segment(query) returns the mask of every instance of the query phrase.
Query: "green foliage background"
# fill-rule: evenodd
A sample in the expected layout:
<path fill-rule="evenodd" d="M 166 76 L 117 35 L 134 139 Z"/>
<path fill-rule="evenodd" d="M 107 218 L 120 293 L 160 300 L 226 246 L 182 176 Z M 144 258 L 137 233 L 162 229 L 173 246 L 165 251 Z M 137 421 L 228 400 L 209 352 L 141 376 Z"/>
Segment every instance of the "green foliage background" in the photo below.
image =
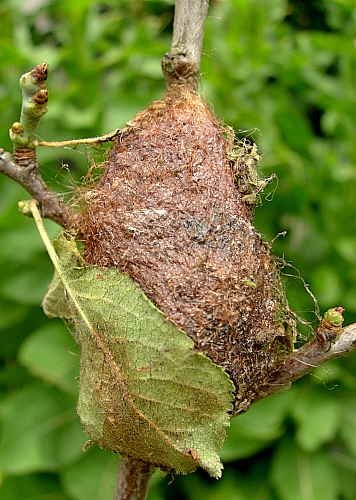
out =
<path fill-rule="evenodd" d="M 270 240 L 286 229 L 287 235 L 273 242 L 275 253 L 294 265 L 318 299 L 321 311 L 340 304 L 346 308 L 346 323 L 356 322 L 356 11 L 354 0 L 214 0 L 207 20 L 201 91 L 214 107 L 216 114 L 238 131 L 253 138 L 264 155 L 260 166 L 263 176 L 275 172 L 279 180 L 256 213 L 256 226 Z M 86 440 L 76 416 L 78 351 L 62 323 L 45 319 L 40 306 L 53 270 L 33 222 L 17 212 L 17 201 L 28 197 L 21 187 L 0 176 L 0 341 L 0 497 L 4 499 L 105 500 L 112 496 L 119 457 L 96 449 L 80 451 Z M 8 129 L 19 116 L 21 100 L 18 77 L 44 60 L 51 66 L 48 86 L 50 93 L 49 111 L 40 124 L 39 137 L 48 140 L 79 138 L 105 133 L 122 126 L 145 106 L 165 93 L 159 62 L 169 48 L 173 14 L 173 0 L 110 0 L 101 3 L 88 0 L 2 0 L 0 7 L 0 146 L 11 151 Z M 177 478 L 170 486 L 170 477 L 155 476 L 148 500 L 177 498 L 189 500 L 267 499 L 306 500 L 356 499 L 356 359 L 354 354 L 318 369 L 294 385 L 291 390 L 259 403 L 244 415 L 234 419 L 221 455 L 226 467 L 221 481 L 210 480 L 204 472 Z M 90 153 L 84 149 L 70 150 L 43 149 L 39 153 L 44 177 L 67 198 L 85 173 Z M 315 319 L 313 301 L 306 292 L 296 270 L 290 270 L 294 277 L 288 280 L 287 289 L 292 308 L 309 320 Z M 47 232 L 54 238 L 60 227 L 46 221 Z M 101 157 L 102 152 L 94 150 L 90 156 Z"/>

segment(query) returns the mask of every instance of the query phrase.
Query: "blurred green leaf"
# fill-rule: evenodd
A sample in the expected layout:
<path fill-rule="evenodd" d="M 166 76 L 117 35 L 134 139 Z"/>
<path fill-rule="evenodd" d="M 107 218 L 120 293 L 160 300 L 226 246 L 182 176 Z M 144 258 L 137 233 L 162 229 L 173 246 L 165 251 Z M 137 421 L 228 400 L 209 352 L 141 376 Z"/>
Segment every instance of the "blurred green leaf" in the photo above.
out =
<path fill-rule="evenodd" d="M 338 359 L 328 363 L 324 366 L 319 367 L 313 371 L 313 382 L 319 387 L 319 391 L 324 393 L 325 389 L 329 391 L 336 389 L 336 393 L 328 393 L 333 398 L 334 402 L 336 394 L 340 395 L 340 392 L 338 388 L 344 387 L 350 392 L 349 396 L 351 399 L 356 387 L 356 373 L 353 374 L 350 368 L 354 365 L 352 356 L 348 359 L 349 363 L 348 364 L 345 358 L 343 363 L 340 363 Z M 339 405 L 342 405 L 342 400 L 339 396 L 337 399 Z"/>
<path fill-rule="evenodd" d="M 335 246 L 340 256 L 347 260 L 351 264 L 356 264 L 356 236 L 342 237 L 335 241 Z"/>
<path fill-rule="evenodd" d="M 226 468 L 222 480 L 218 482 L 206 482 L 204 476 L 196 474 L 185 477 L 179 477 L 174 481 L 179 491 L 178 495 L 195 500 L 199 500 L 203 498 L 207 500 L 223 500 L 227 499 L 234 500 L 245 500 L 249 499 L 268 500 L 276 497 L 268 482 L 268 463 L 263 459 L 259 461 L 250 462 L 248 467 L 241 471 L 237 471 L 237 464 L 233 467 Z M 163 496 L 159 498 L 163 500 Z M 149 496 L 148 500 L 151 500 Z"/>
<path fill-rule="evenodd" d="M 0 329 L 6 329 L 14 325 L 18 324 L 22 322 L 27 313 L 27 308 L 22 304 L 15 304 L 11 302 L 5 301 L 3 298 L 0 303 Z"/>
<path fill-rule="evenodd" d="M 343 307 L 345 307 L 346 311 L 352 313 L 353 315 L 356 314 L 356 285 L 349 288 L 348 288 L 346 292 L 346 296 L 343 297 L 342 303 Z"/>
<path fill-rule="evenodd" d="M 23 264 L 33 261 L 40 256 L 44 256 L 45 254 L 42 241 L 38 234 L 34 229 L 35 227 L 33 221 L 20 229 L 16 228 L 11 228 L 11 230 L 3 231 L 0 235 L 0 258 L 5 264 L 7 260 Z M 53 239 L 59 231 L 59 226 L 51 221 L 45 221 L 45 226 L 48 233 Z"/>
<path fill-rule="evenodd" d="M 94 447 L 87 450 L 83 455 L 82 460 L 63 468 L 61 474 L 61 480 L 65 490 L 74 500 L 82 500 L 86 498 L 92 500 L 111 500 L 113 496 L 118 466 L 119 466 L 119 456 L 109 451 L 104 451 Z"/>
<path fill-rule="evenodd" d="M 254 439 L 251 437 L 246 437 L 243 432 L 239 432 L 237 423 L 232 425 L 233 429 L 229 432 L 220 455 L 223 463 L 227 463 L 247 458 L 256 454 L 270 445 L 273 440 L 271 439 Z"/>
<path fill-rule="evenodd" d="M 356 459 L 344 456 L 338 453 L 334 453 L 332 457 L 334 471 L 338 479 L 339 487 L 339 498 L 347 500 L 354 500 L 356 497 Z"/>
<path fill-rule="evenodd" d="M 335 268 L 331 266 L 321 266 L 316 269 L 311 278 L 311 282 L 313 291 L 322 306 L 326 308 L 331 304 L 337 305 L 341 302 L 342 303 L 343 286 L 340 280 L 339 274 Z"/>
<path fill-rule="evenodd" d="M 342 406 L 329 394 L 325 395 L 306 389 L 300 390 L 298 397 L 294 402 L 292 410 L 292 414 L 297 423 L 296 441 L 302 449 L 309 452 L 313 452 L 319 449 L 321 445 L 330 441 L 336 434 L 340 426 L 342 411 Z"/>
<path fill-rule="evenodd" d="M 183 483 L 183 489 L 185 496 L 194 500 L 199 500 L 203 498 L 206 500 L 246 500 L 246 492 L 240 486 L 239 475 L 230 471 L 226 471 L 224 474 L 224 480 L 225 481 L 211 484 L 205 482 L 197 475 L 193 476 Z"/>
<path fill-rule="evenodd" d="M 45 295 L 50 277 L 50 271 L 47 265 L 47 269 L 36 269 L 34 268 L 25 270 L 21 270 L 7 277 L 5 277 L 0 286 L 0 294 L 4 297 L 14 302 L 21 303 L 27 305 L 36 305 L 40 304 L 44 295 Z"/>
<path fill-rule="evenodd" d="M 80 352 L 78 346 L 74 343 L 73 339 L 66 330 L 62 322 L 56 321 L 57 322 L 47 324 L 29 335 L 21 346 L 18 357 L 19 361 L 33 374 L 54 385 L 60 389 L 74 397 L 78 397 L 79 362 L 80 358 Z"/>
<path fill-rule="evenodd" d="M 338 496 L 338 484 L 335 473 L 331 464 L 326 460 L 322 453 L 310 454 L 303 452 L 288 439 L 284 439 L 279 444 L 272 460 L 270 477 L 273 485 L 279 496 L 285 500 L 335 500 Z"/>
<path fill-rule="evenodd" d="M 82 448 L 85 438 L 75 411 L 75 399 L 69 398 L 54 388 L 38 384 L 33 384 L 23 388 L 3 399 L 0 404 L 0 413 L 2 432 L 0 444 L 0 470 L 7 474 L 26 474 L 36 471 L 57 471 L 64 465 L 72 462 L 80 457 Z"/>
<path fill-rule="evenodd" d="M 267 447 L 275 440 L 281 436 L 284 430 L 284 422 L 289 405 L 293 398 L 292 391 L 287 392 L 275 395 L 262 401 L 258 404 L 252 407 L 247 413 L 237 416 L 231 420 L 230 428 L 227 429 L 227 437 L 221 451 L 221 458 L 224 463 L 242 459 L 251 456 Z"/>
<path fill-rule="evenodd" d="M 347 399 L 349 400 L 343 402 L 343 424 L 340 430 L 340 435 L 346 448 L 352 455 L 356 460 L 356 398 L 352 397 Z"/>
<path fill-rule="evenodd" d="M 309 142 L 311 138 L 311 130 L 308 122 L 298 109 L 291 109 L 291 103 L 285 103 L 289 106 L 284 109 L 282 108 L 276 111 L 275 116 L 276 122 L 277 124 L 283 132 L 283 139 L 288 146 L 299 152 L 304 153 L 308 147 Z"/>
<path fill-rule="evenodd" d="M 34 474 L 32 475 L 22 475 L 21 480 L 16 476 L 12 476 L 6 477 L 3 483 L 0 482 L 0 498 L 8 500 L 71 500 L 69 496 L 64 493 L 57 477 L 49 474 Z"/>

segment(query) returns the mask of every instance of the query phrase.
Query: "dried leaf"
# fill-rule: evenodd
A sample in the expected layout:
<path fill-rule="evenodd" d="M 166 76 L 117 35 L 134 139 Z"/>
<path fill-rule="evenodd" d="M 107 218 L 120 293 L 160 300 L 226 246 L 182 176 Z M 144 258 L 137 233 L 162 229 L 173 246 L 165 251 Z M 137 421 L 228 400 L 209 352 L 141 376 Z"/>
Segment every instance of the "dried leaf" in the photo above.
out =
<path fill-rule="evenodd" d="M 225 428 L 229 423 L 229 413 L 232 409 L 233 385 L 227 375 L 207 357 L 195 351 L 193 343 L 186 334 L 165 319 L 164 315 L 151 303 L 133 280 L 117 269 L 102 269 L 96 266 L 85 266 L 75 242 L 61 234 L 54 243 L 55 252 L 44 232 L 39 228 L 55 268 L 55 274 L 43 303 L 43 309 L 48 316 L 57 316 L 71 321 L 75 327 L 75 337 L 81 348 L 81 368 L 78 410 L 84 429 L 93 441 L 103 448 L 108 448 L 123 455 L 137 458 L 178 473 L 190 473 L 200 465 L 212 476 L 217 478 L 221 476 L 222 465 L 218 454 L 225 437 Z"/>

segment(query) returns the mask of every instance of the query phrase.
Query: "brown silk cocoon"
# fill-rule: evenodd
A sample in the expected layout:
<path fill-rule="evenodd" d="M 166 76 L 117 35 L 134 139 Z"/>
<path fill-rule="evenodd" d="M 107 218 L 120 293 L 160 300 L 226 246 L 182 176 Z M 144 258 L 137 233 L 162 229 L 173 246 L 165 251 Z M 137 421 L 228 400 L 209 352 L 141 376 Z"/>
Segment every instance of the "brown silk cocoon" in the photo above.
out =
<path fill-rule="evenodd" d="M 232 159 L 233 144 L 210 110 L 196 93 L 182 88 L 171 89 L 164 101 L 157 102 L 136 116 L 110 152 L 98 184 L 86 197 L 82 231 L 84 236 L 86 261 L 105 267 L 118 267 L 137 281 L 150 300 L 193 339 L 196 349 L 208 356 L 228 373 L 236 386 L 235 412 L 245 411 L 262 388 L 285 346 L 291 345 L 284 328 L 276 326 L 276 317 L 283 317 L 283 295 L 274 259 L 268 246 L 252 225 L 253 209 L 245 200 L 239 179 L 247 179 L 249 162 L 247 152 Z"/>

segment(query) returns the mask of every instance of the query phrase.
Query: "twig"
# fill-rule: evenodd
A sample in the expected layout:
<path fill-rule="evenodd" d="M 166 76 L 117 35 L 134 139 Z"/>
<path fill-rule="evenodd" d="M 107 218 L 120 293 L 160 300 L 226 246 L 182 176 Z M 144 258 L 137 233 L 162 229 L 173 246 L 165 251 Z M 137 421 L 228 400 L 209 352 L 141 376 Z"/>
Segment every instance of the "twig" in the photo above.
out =
<path fill-rule="evenodd" d="M 125 134 L 128 129 L 116 130 L 109 134 L 95 138 L 56 142 L 37 142 L 37 129 L 40 118 L 47 112 L 48 91 L 46 87 L 46 82 L 48 75 L 48 63 L 42 63 L 29 72 L 21 76 L 20 83 L 22 94 L 22 104 L 19 122 L 14 122 L 9 132 L 14 148 L 14 161 L 5 150 L 0 149 L 0 171 L 21 185 L 39 204 L 43 217 L 51 219 L 66 228 L 72 227 L 76 217 L 73 211 L 60 199 L 56 193 L 49 188 L 41 176 L 36 154 L 37 145 L 57 147 L 74 146 L 80 144 L 93 145 L 111 141 Z M 26 215 L 32 215 L 28 202 L 19 202 L 19 209 Z"/>
<path fill-rule="evenodd" d="M 23 166 L 19 165 L 13 161 L 10 154 L 2 149 L 0 149 L 0 172 L 1 172 L 21 185 L 29 194 L 39 202 L 41 211 L 43 217 L 48 218 L 66 228 L 69 228 L 74 219 L 74 215 L 68 206 L 58 198 L 57 194 L 48 187 L 39 173 L 39 166 L 37 162 L 29 161 L 29 163 Z M 23 202 L 19 202 L 19 209 L 26 215 L 30 215 L 29 207 Z"/>
<path fill-rule="evenodd" d="M 182 83 L 189 84 L 197 89 L 199 78 L 201 57 L 204 34 L 205 23 L 209 4 L 209 0 L 176 0 L 175 9 L 173 30 L 172 43 L 170 51 L 166 53 L 162 61 L 162 68 L 166 81 L 167 87 L 177 83 Z"/>
<path fill-rule="evenodd" d="M 90 146 L 102 144 L 108 142 L 114 141 L 116 138 L 124 136 L 128 131 L 127 127 L 123 129 L 118 129 L 108 134 L 102 136 L 90 138 L 62 141 L 52 141 L 48 142 L 46 141 L 42 141 L 37 144 L 38 146 L 49 147 L 64 147 L 82 145 L 86 145 Z"/>
<path fill-rule="evenodd" d="M 37 138 L 37 129 L 40 118 L 47 112 L 48 91 L 46 87 L 46 82 L 48 75 L 48 63 L 43 63 L 38 65 L 31 71 L 22 75 L 20 79 L 20 84 L 22 95 L 22 104 L 19 122 L 14 122 L 9 132 L 14 148 L 14 159 L 4 150 L 0 148 L 0 172 L 17 182 L 34 198 L 39 202 L 42 216 L 52 220 L 66 228 L 70 227 L 75 219 L 75 215 L 58 196 L 55 192 L 50 189 L 42 178 L 36 156 Z M 19 209 L 26 215 L 31 215 L 28 202 L 19 202 Z"/>
<path fill-rule="evenodd" d="M 46 86 L 46 82 L 48 74 L 48 63 L 43 63 L 38 65 L 31 71 L 22 75 L 20 79 L 20 85 L 22 93 L 22 104 L 20 118 L 20 122 L 14 122 L 9 132 L 9 134 L 14 146 L 14 155 L 16 162 L 21 165 L 25 165 L 28 160 L 36 162 L 36 134 L 39 121 L 42 116 L 47 112 L 48 92 Z"/>
<path fill-rule="evenodd" d="M 271 376 L 265 388 L 261 393 L 259 398 L 254 401 L 255 402 L 267 396 L 289 388 L 294 381 L 311 372 L 313 369 L 341 356 L 349 354 L 356 350 L 356 323 L 341 328 L 342 323 L 338 323 L 332 324 L 325 319 L 331 311 L 337 311 L 341 315 L 342 308 L 334 308 L 326 313 L 322 322 L 316 333 L 316 336 L 297 350 L 286 356 Z"/>
<path fill-rule="evenodd" d="M 275 378 L 272 383 L 274 385 L 284 385 L 292 382 L 312 371 L 314 368 L 339 357 L 350 353 L 356 350 L 356 323 L 344 327 L 338 339 L 328 348 L 320 343 L 317 338 L 313 339 L 287 357 L 279 368 Z M 276 392 L 272 390 L 271 393 Z"/>
<path fill-rule="evenodd" d="M 156 467 L 143 461 L 131 458 L 121 458 L 114 493 L 113 500 L 145 500 L 147 496 L 149 487 L 149 481 Z"/>

